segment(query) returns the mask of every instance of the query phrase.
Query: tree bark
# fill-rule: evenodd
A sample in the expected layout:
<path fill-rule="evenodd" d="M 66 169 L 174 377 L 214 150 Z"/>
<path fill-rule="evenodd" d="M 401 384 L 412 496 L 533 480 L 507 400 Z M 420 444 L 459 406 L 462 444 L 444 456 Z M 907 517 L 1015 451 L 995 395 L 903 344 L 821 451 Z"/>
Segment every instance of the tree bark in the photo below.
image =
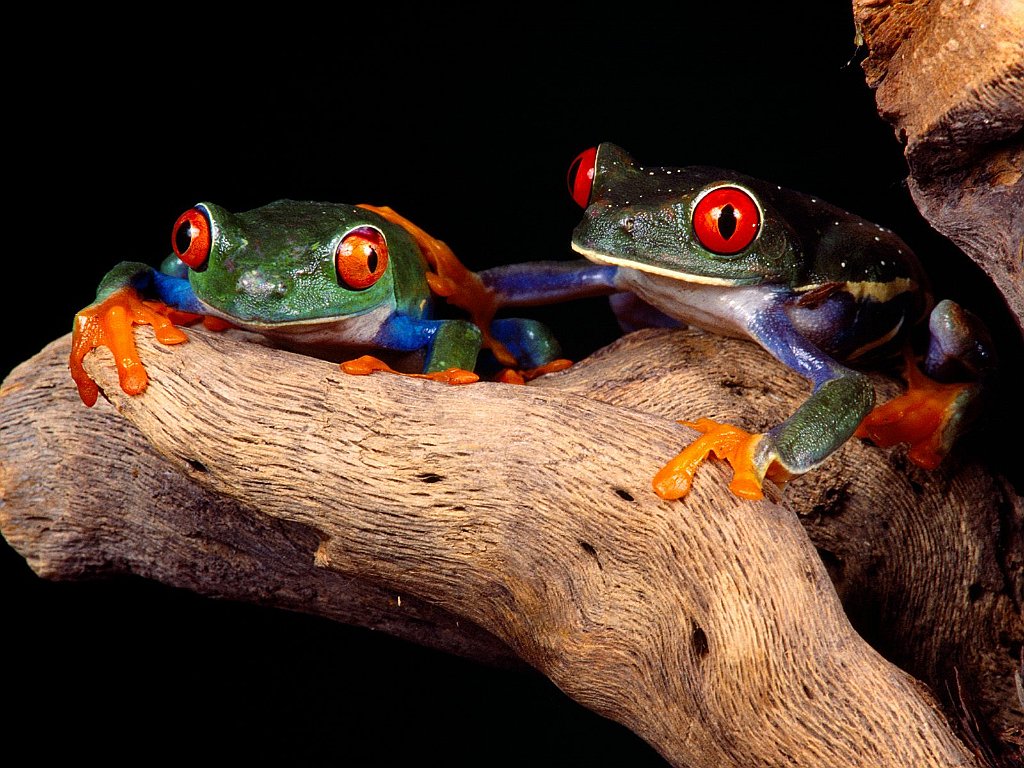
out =
<path fill-rule="evenodd" d="M 349 377 L 330 364 L 194 329 L 189 343 L 169 349 L 137 334 L 152 381 L 144 396 L 124 396 L 105 352 L 88 356 L 87 365 L 110 403 L 81 407 L 66 371 L 68 340 L 63 338 L 11 374 L 0 392 L 0 526 L 6 539 L 45 577 L 65 579 L 129 572 L 210 594 L 280 606 L 374 627 L 474 658 L 535 667 L 578 702 L 627 726 L 678 766 L 974 766 L 988 734 L 1009 738 L 1022 720 L 1013 687 L 1022 631 L 1021 500 L 1004 481 L 966 457 L 931 475 L 906 466 L 901 450 L 882 451 L 853 440 L 820 470 L 787 485 L 775 502 L 742 502 L 728 494 L 726 472 L 714 462 L 702 467 L 694 491 L 682 502 L 664 502 L 650 491 L 650 476 L 694 435 L 671 419 L 712 416 L 760 429 L 806 397 L 806 385 L 752 344 L 687 332 L 636 333 L 565 372 L 522 387 L 483 383 L 460 388 L 387 375 Z M 877 650 L 852 628 L 840 598 L 854 621 L 862 622 Z M 880 650 L 930 687 L 931 691 L 881 655 Z"/>
<path fill-rule="evenodd" d="M 930 0 L 910 3 L 887 0 L 853 0 L 854 17 L 868 53 L 863 65 L 869 85 L 875 88 L 878 110 L 905 143 L 911 196 L 924 217 L 984 270 L 1001 294 L 1016 321 L 1018 335 L 1024 327 L 1024 41 L 1024 0 L 977 0 L 973 2 Z"/>

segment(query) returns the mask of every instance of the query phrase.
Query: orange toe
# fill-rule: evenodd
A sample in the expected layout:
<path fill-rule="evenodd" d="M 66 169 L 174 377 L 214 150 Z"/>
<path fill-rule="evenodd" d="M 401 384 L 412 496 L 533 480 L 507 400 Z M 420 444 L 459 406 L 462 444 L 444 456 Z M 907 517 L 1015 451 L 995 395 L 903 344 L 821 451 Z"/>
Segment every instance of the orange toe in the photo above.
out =
<path fill-rule="evenodd" d="M 441 371 L 422 374 L 407 373 L 395 370 L 386 363 L 370 355 L 366 355 L 340 364 L 341 370 L 351 375 L 368 375 L 375 372 L 382 372 L 414 378 L 427 379 L 453 385 L 461 385 L 479 382 L 479 376 L 473 372 L 458 368 L 451 368 Z"/>
<path fill-rule="evenodd" d="M 556 359 L 545 364 L 531 369 L 525 369 L 505 368 L 493 379 L 498 382 L 512 384 L 523 384 L 544 375 L 565 370 L 572 366 L 572 361 L 567 359 Z"/>
<path fill-rule="evenodd" d="M 697 467 L 712 453 L 730 464 L 734 472 L 734 476 L 729 489 L 737 496 L 745 499 L 756 500 L 764 497 L 760 477 L 752 462 L 753 449 L 762 438 L 761 434 L 753 434 L 732 425 L 719 423 L 707 418 L 702 418 L 695 422 L 679 422 L 700 431 L 702 435 L 662 468 L 654 477 L 653 486 L 656 493 L 663 499 L 679 499 L 690 491 Z"/>

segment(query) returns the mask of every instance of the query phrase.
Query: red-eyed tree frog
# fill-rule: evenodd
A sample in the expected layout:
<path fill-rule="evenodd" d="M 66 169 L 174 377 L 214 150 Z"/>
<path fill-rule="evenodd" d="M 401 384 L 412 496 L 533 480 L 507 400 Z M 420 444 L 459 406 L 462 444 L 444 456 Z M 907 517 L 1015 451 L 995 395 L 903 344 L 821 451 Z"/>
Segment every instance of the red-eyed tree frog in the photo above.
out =
<path fill-rule="evenodd" d="M 968 423 L 994 361 L 990 338 L 978 320 L 949 300 L 932 306 L 925 274 L 910 248 L 891 231 L 812 197 L 736 173 L 709 167 L 643 167 L 617 145 L 605 143 L 581 153 L 571 166 L 568 179 L 571 195 L 586 213 L 572 235 L 572 248 L 591 262 L 619 270 L 607 278 L 623 292 L 612 297 L 623 323 L 635 325 L 685 323 L 718 333 L 751 339 L 813 384 L 813 392 L 794 414 L 766 432 L 755 434 L 707 419 L 687 423 L 703 434 L 654 477 L 654 490 L 665 499 L 688 494 L 696 468 L 712 451 L 733 467 L 732 491 L 742 498 L 761 498 L 764 477 L 783 482 L 816 467 L 855 433 L 884 446 L 910 442 L 909 459 L 924 467 L 936 467 Z M 874 410 L 875 394 L 868 376 L 854 369 L 905 348 L 914 325 L 927 317 L 931 340 L 921 370 L 908 359 L 908 393 Z"/>
<path fill-rule="evenodd" d="M 132 325 L 151 324 L 158 340 L 169 345 L 188 340 L 178 326 L 202 319 L 211 328 L 234 326 L 261 334 L 282 347 L 335 360 L 353 352 L 420 353 L 422 373 L 408 373 L 454 384 L 474 382 L 478 352 L 485 347 L 505 370 L 499 381 L 518 382 L 569 364 L 559 358 L 559 345 L 546 326 L 532 319 L 493 317 L 499 308 L 550 302 L 559 298 L 607 294 L 611 270 L 556 262 L 514 265 L 473 273 L 463 266 L 447 246 L 389 208 L 283 200 L 243 213 L 231 213 L 208 202 L 185 211 L 172 229 L 173 252 L 158 269 L 139 262 L 118 263 L 101 281 L 95 302 L 75 315 L 70 369 L 84 404 L 93 405 L 99 390 L 82 366 L 84 355 L 100 345 L 112 350 L 122 389 L 131 395 L 143 392 L 149 380 L 134 343 Z M 358 375 L 380 370 L 398 373 L 390 365 L 368 354 L 342 364 L 343 370 Z M 469 312 L 470 319 L 439 319 L 434 312 L 437 296 Z"/>

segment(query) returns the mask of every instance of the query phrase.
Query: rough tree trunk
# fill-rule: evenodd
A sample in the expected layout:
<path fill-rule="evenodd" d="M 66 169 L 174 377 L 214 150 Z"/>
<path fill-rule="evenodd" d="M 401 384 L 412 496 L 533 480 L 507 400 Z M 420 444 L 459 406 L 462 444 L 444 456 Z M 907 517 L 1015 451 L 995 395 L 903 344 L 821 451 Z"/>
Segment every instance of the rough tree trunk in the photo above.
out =
<path fill-rule="evenodd" d="M 762 427 L 805 396 L 806 386 L 753 345 L 690 332 L 637 333 L 585 362 L 527 387 L 487 384 L 458 388 L 388 376 L 348 377 L 327 363 L 193 330 L 190 343 L 167 349 L 137 334 L 153 383 L 141 398 L 122 395 L 107 354 L 91 354 L 86 364 L 127 421 L 102 402 L 94 411 L 81 407 L 66 372 L 66 338 L 11 374 L 0 396 L 1 524 L 5 538 L 45 577 L 67 579 L 123 570 L 212 594 L 268 603 L 377 627 L 480 659 L 524 659 L 582 704 L 631 728 L 675 765 L 952 766 L 976 763 L 936 705 L 956 669 L 973 716 L 1000 732 L 1019 724 L 1010 649 L 1020 645 L 1021 561 L 1002 555 L 1007 535 L 1020 542 L 1022 501 L 982 467 L 968 461 L 929 475 L 906 467 L 901 455 L 852 442 L 820 472 L 786 486 L 782 504 L 740 502 L 729 495 L 721 466 L 703 467 L 694 493 L 683 502 L 663 502 L 650 491 L 650 475 L 693 434 L 668 418 L 720 417 Z M 877 643 L 930 686 L 931 693 L 881 656 L 850 627 L 829 574 L 855 617 L 875 613 Z M 946 706 L 956 728 L 960 713 Z"/>
<path fill-rule="evenodd" d="M 910 171 L 909 187 L 915 203 L 929 223 L 971 257 L 990 277 L 1016 319 L 1018 331 L 1024 329 L 1024 117 L 1024 0 L 927 0 L 912 3 L 887 0 L 853 0 L 854 16 L 868 52 L 863 65 L 869 85 L 876 89 L 877 108 L 903 141 Z"/>

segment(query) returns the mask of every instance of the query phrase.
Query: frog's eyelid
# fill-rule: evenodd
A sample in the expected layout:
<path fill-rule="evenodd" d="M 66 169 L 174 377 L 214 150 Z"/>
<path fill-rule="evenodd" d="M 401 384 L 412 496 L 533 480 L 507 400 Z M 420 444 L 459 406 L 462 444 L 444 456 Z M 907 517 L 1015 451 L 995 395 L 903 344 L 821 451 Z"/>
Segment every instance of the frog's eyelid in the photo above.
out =
<path fill-rule="evenodd" d="M 729 188 L 738 190 L 745 194 L 757 206 L 759 217 L 764 220 L 764 211 L 759 197 L 753 190 L 741 183 L 729 181 L 720 181 L 705 186 L 693 199 L 691 203 L 691 211 L 709 194 L 721 189 Z"/>

